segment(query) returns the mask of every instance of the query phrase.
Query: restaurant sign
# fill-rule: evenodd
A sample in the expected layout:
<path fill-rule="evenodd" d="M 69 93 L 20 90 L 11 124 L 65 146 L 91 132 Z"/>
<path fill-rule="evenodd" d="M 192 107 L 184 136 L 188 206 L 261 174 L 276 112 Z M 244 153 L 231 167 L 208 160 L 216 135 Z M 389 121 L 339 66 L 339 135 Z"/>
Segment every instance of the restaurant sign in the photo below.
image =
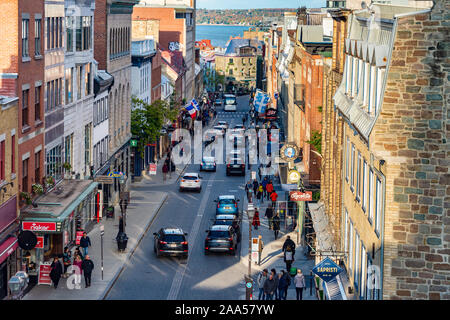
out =
<path fill-rule="evenodd" d="M 334 279 L 342 270 L 335 262 L 328 257 L 327 257 L 315 266 L 312 270 L 313 273 L 320 277 L 323 281 L 328 282 Z"/>
<path fill-rule="evenodd" d="M 24 221 L 23 223 L 22 221 L 22 230 L 26 230 L 38 232 L 53 232 L 57 231 L 56 228 L 56 223 L 54 222 L 28 222 Z"/>
<path fill-rule="evenodd" d="M 290 191 L 290 201 L 312 201 L 312 192 L 310 191 L 303 192 L 299 191 Z"/>

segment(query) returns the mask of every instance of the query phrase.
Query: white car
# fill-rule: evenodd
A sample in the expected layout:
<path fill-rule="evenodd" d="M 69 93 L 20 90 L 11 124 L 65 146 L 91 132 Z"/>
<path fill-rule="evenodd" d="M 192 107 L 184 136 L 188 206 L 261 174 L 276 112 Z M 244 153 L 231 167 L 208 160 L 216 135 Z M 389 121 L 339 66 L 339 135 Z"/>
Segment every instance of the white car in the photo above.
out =
<path fill-rule="evenodd" d="M 235 112 L 237 110 L 236 105 L 225 105 L 224 110 L 225 111 L 233 111 Z"/>
<path fill-rule="evenodd" d="M 226 130 L 227 130 L 229 125 L 228 124 L 226 121 L 221 120 L 217 122 L 217 126 L 221 126 L 222 127 Z"/>
<path fill-rule="evenodd" d="M 183 191 L 187 189 L 194 189 L 198 191 L 200 194 L 202 186 L 202 182 L 201 178 L 198 173 L 185 173 L 180 181 L 179 190 Z"/>

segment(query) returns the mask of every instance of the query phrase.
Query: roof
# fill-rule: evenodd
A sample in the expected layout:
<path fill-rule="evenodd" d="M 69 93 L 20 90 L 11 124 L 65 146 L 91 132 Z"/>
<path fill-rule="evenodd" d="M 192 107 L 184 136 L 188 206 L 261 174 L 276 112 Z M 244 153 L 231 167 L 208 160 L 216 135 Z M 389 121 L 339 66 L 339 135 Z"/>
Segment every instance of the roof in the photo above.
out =
<path fill-rule="evenodd" d="M 235 197 L 234 195 L 222 195 L 218 197 L 219 200 L 232 199 L 233 199 L 234 201 Z"/>
<path fill-rule="evenodd" d="M 224 225 L 214 225 L 210 227 L 210 230 L 213 231 L 228 231 L 231 227 L 232 226 Z"/>
<path fill-rule="evenodd" d="M 162 50 L 161 53 L 162 61 L 175 71 L 179 75 L 183 74 L 186 70 L 186 65 L 183 57 L 183 53 L 180 51 L 174 51 Z"/>
<path fill-rule="evenodd" d="M 239 48 L 249 46 L 254 47 L 258 50 L 256 51 L 261 51 L 263 48 L 264 42 L 262 41 L 257 40 L 253 39 L 232 39 L 227 43 L 227 47 L 225 52 L 224 55 L 237 55 L 239 54 L 238 50 Z"/>
<path fill-rule="evenodd" d="M 324 30 L 322 25 L 299 25 L 297 31 L 297 38 L 300 42 L 305 43 L 312 43 L 333 42 L 323 36 L 324 34 Z"/>

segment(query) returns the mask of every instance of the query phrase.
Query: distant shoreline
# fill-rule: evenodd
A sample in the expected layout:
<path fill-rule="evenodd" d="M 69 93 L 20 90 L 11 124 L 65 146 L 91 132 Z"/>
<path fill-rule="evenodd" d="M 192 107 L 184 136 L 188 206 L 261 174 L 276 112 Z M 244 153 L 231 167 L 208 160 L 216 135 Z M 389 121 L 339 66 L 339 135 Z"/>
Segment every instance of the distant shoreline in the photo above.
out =
<path fill-rule="evenodd" d="M 254 27 L 251 25 L 247 25 L 231 24 L 195 24 L 198 26 L 231 26 L 248 27 Z"/>

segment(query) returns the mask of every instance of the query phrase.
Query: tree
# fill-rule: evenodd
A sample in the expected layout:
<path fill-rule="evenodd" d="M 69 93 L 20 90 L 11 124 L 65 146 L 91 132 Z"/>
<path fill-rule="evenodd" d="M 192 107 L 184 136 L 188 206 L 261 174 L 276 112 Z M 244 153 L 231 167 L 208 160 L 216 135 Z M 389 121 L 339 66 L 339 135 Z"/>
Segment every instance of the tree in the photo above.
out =
<path fill-rule="evenodd" d="M 138 152 L 143 153 L 145 145 L 156 142 L 155 141 L 159 138 L 162 127 L 168 121 L 174 121 L 178 114 L 178 109 L 165 101 L 157 100 L 151 104 L 149 104 L 140 99 L 133 97 L 132 100 L 131 123 L 131 133 L 135 136 L 139 137 L 137 148 Z"/>
<path fill-rule="evenodd" d="M 312 130 L 312 132 L 311 139 L 307 141 L 306 142 L 312 145 L 317 152 L 321 155 L 321 145 L 322 135 L 320 131 L 316 130 Z"/>

